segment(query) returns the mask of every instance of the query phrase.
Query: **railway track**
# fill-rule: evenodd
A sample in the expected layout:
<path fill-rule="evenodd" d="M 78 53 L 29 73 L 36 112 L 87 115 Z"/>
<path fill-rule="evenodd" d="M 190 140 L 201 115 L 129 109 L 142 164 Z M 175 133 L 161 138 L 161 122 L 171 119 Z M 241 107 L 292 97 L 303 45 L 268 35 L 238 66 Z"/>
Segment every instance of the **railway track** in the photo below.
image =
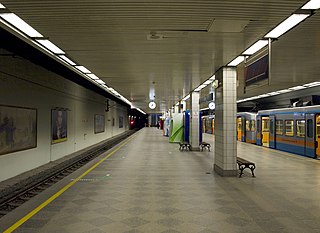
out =
<path fill-rule="evenodd" d="M 37 195 L 48 188 L 62 179 L 75 171 L 87 163 L 100 155 L 124 139 L 130 136 L 133 132 L 123 137 L 112 140 L 106 144 L 98 148 L 93 150 L 86 153 L 87 154 L 67 165 L 62 167 L 61 169 L 56 172 L 45 177 L 34 184 L 28 185 L 23 189 L 19 191 L 13 195 L 9 195 L 1 200 L 0 201 L 0 218 L 4 216 L 13 210 Z"/>

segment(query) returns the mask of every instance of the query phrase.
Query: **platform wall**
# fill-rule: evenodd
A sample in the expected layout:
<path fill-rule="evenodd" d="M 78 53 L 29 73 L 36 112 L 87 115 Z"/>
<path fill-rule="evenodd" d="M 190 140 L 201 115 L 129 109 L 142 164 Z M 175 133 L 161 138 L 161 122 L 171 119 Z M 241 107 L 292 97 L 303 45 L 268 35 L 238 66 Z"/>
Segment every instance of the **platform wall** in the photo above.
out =
<path fill-rule="evenodd" d="M 110 108 L 106 113 L 106 101 L 105 97 L 101 96 L 49 71 L 18 56 L 13 55 L 0 49 L 0 52 L 6 56 L 0 56 L 0 105 L 4 105 L 37 109 L 37 147 L 35 148 L 0 155 L 0 182 L 24 172 L 60 158 L 128 130 L 128 108 L 110 100 L 109 104 Z M 66 110 L 68 115 L 67 124 L 67 140 L 65 141 L 53 144 L 52 141 L 51 111 L 58 108 Z M 101 133 L 94 133 L 94 114 L 105 115 L 105 131 Z M 119 128 L 119 119 L 123 121 L 123 127 Z M 0 127 L 5 116 L 2 114 L 0 121 Z M 2 142 L 4 141 L 5 133 L 2 129 L 2 138 Z"/>

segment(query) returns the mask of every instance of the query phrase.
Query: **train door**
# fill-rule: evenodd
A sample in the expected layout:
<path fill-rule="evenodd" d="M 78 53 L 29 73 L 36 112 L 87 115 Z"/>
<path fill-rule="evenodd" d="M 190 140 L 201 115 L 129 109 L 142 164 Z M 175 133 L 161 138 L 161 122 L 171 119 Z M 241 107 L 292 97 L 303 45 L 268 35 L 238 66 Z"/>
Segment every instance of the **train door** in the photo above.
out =
<path fill-rule="evenodd" d="M 256 131 L 256 144 L 260 146 L 262 145 L 262 139 L 261 124 L 261 116 L 257 116 Z"/>
<path fill-rule="evenodd" d="M 306 123 L 305 132 L 305 155 L 312 158 L 315 158 L 316 156 L 317 142 L 316 144 L 317 137 L 315 137 L 315 114 L 310 114 L 306 113 L 305 116 L 305 125 Z"/>
<path fill-rule="evenodd" d="M 320 114 L 317 114 L 316 117 L 316 154 L 317 158 L 320 158 Z"/>
<path fill-rule="evenodd" d="M 270 122 L 269 120 L 269 116 L 264 116 L 261 121 L 262 125 L 261 132 L 262 130 L 262 146 L 269 147 L 269 126 Z"/>
<path fill-rule="evenodd" d="M 237 140 L 240 141 L 241 141 L 242 129 L 242 121 L 241 117 L 237 117 Z"/>
<path fill-rule="evenodd" d="M 270 148 L 274 148 L 275 150 L 276 146 L 276 141 L 275 126 L 275 116 L 269 116 L 270 123 L 269 134 L 269 146 Z"/>

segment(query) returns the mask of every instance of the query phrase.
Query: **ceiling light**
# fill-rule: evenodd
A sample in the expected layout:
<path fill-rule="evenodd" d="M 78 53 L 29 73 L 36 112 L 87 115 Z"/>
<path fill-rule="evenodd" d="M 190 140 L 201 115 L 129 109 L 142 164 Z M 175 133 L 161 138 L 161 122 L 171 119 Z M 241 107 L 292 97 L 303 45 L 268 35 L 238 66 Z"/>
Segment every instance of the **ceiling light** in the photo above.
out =
<path fill-rule="evenodd" d="M 104 84 L 100 85 L 102 86 L 107 89 L 108 89 L 108 86 Z"/>
<path fill-rule="evenodd" d="M 59 55 L 59 57 L 69 64 L 73 66 L 77 64 L 75 63 L 67 57 L 64 55 Z"/>
<path fill-rule="evenodd" d="M 318 0 L 311 0 L 300 9 L 303 9 L 316 10 L 320 8 L 320 1 Z"/>
<path fill-rule="evenodd" d="M 274 29 L 264 36 L 266 38 L 277 38 L 292 28 L 298 24 L 310 15 L 311 14 L 293 14 L 285 20 L 276 27 Z"/>
<path fill-rule="evenodd" d="M 0 3 L 0 9 L 3 8 L 1 9 L 6 8 L 5 6 Z"/>
<path fill-rule="evenodd" d="M 0 13 L 0 17 L 2 18 L 9 23 L 30 37 L 43 37 L 41 34 L 34 29 L 28 24 L 15 14 L 13 13 Z"/>
<path fill-rule="evenodd" d="M 204 85 L 208 85 L 212 83 L 214 81 L 212 80 L 208 79 L 210 80 L 208 80 L 203 83 Z"/>
<path fill-rule="evenodd" d="M 236 66 L 242 62 L 243 62 L 245 57 L 243 56 L 239 56 L 236 58 L 227 65 L 228 66 Z"/>
<path fill-rule="evenodd" d="M 86 75 L 88 76 L 92 79 L 95 80 L 99 79 L 95 74 L 91 73 Z"/>
<path fill-rule="evenodd" d="M 86 67 L 82 66 L 75 66 L 75 68 L 76 68 L 82 72 L 86 74 L 91 73 L 91 71 L 89 71 Z"/>
<path fill-rule="evenodd" d="M 147 114 L 139 108 L 136 108 L 136 109 L 145 115 Z"/>
<path fill-rule="evenodd" d="M 188 95 L 181 100 L 185 101 L 190 98 L 190 94 Z"/>
<path fill-rule="evenodd" d="M 297 87 L 287 88 L 290 90 L 297 90 L 304 89 L 307 87 L 303 86 L 295 86 Z"/>
<path fill-rule="evenodd" d="M 215 75 L 214 75 L 208 80 L 213 80 L 211 81 L 215 80 Z"/>
<path fill-rule="evenodd" d="M 56 54 L 63 54 L 66 53 L 50 41 L 46 39 L 36 39 L 36 41 L 52 52 Z"/>
<path fill-rule="evenodd" d="M 242 53 L 244 55 L 251 55 L 255 53 L 264 47 L 268 44 L 268 40 L 259 40 Z"/>
<path fill-rule="evenodd" d="M 267 97 L 270 95 L 268 94 L 261 94 L 263 95 L 259 95 L 258 98 L 262 98 Z"/>
<path fill-rule="evenodd" d="M 174 105 L 179 106 L 179 102 L 178 102 Z"/>
<path fill-rule="evenodd" d="M 105 84 L 105 82 L 100 79 L 94 81 L 98 83 L 101 84 Z"/>
<path fill-rule="evenodd" d="M 292 91 L 293 90 L 286 89 L 281 90 L 277 91 L 282 94 L 285 93 Z"/>
<path fill-rule="evenodd" d="M 320 82 L 311 82 L 313 83 L 304 84 L 303 86 L 307 87 L 311 87 L 318 86 L 320 85 Z"/>
<path fill-rule="evenodd" d="M 280 94 L 279 92 L 272 92 L 268 93 L 270 96 L 272 96 Z"/>

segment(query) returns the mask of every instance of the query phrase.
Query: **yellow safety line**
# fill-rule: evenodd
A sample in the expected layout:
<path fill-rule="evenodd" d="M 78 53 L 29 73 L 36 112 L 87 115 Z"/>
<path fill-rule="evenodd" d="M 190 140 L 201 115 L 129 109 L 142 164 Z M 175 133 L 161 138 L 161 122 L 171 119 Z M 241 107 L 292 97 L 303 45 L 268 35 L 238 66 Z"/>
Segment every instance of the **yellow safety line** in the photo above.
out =
<path fill-rule="evenodd" d="M 112 155 L 130 141 L 132 139 L 129 139 L 114 150 L 108 154 L 108 155 L 92 166 L 87 170 L 71 182 L 65 186 L 57 192 L 44 202 L 37 207 L 22 218 L 2 233 L 11 233 L 36 214 L 49 204 L 63 193 L 77 182 L 94 169 Z"/>

